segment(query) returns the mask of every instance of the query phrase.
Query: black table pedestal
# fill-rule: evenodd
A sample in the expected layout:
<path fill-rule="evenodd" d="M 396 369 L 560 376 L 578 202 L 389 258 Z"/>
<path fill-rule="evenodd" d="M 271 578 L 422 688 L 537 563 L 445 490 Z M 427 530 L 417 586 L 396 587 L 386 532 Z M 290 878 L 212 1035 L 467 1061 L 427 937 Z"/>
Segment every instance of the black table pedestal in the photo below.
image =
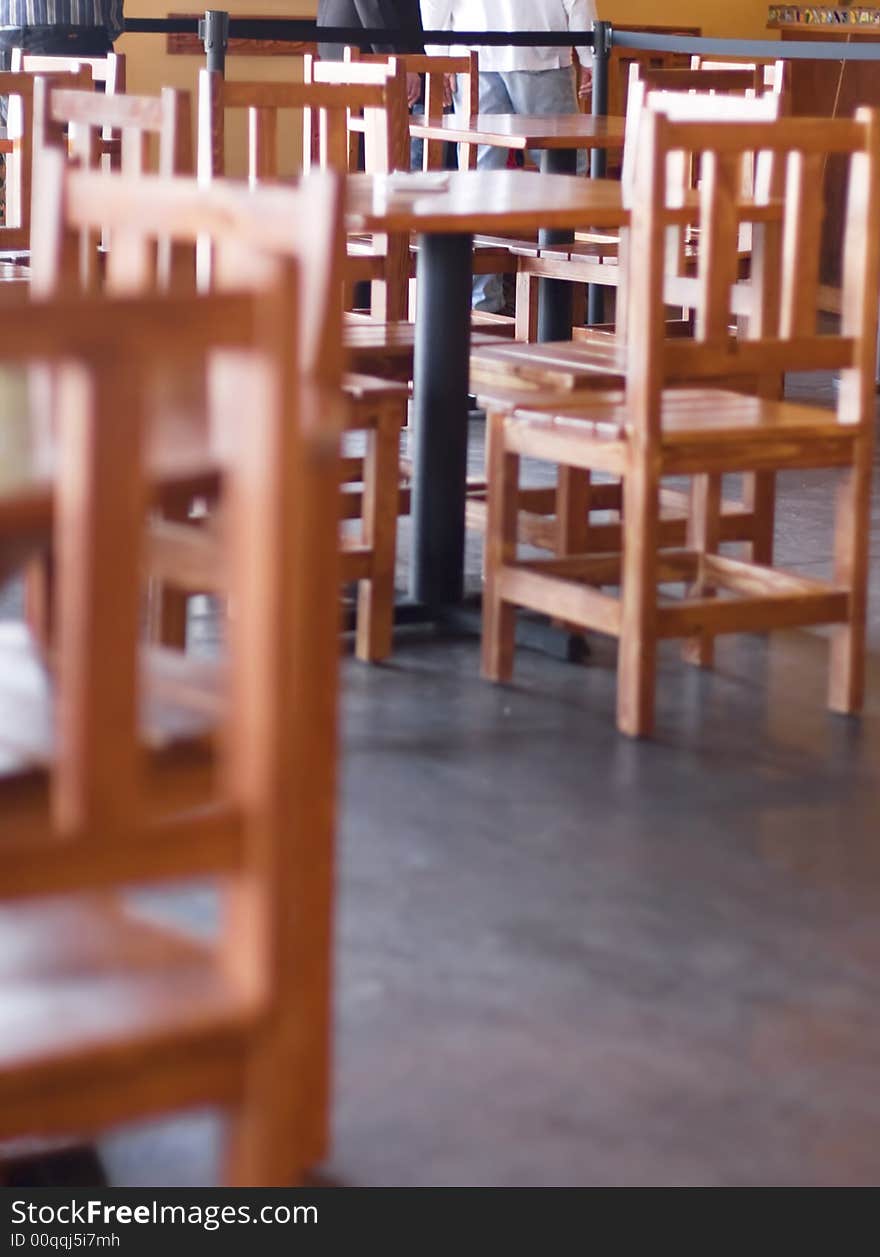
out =
<path fill-rule="evenodd" d="M 571 340 L 572 331 L 572 286 L 570 282 L 551 279 L 541 279 L 539 293 L 538 338 L 539 342 Z M 541 155 L 541 173 L 577 175 L 578 150 L 561 149 L 544 149 Z M 542 229 L 539 233 L 539 246 L 544 247 L 573 243 L 574 231 Z"/>
<path fill-rule="evenodd" d="M 465 506 L 468 433 L 468 388 L 472 276 L 472 235 L 421 235 L 418 256 L 418 311 L 416 329 L 413 414 L 414 436 L 411 512 L 412 528 L 411 597 L 430 609 L 462 602 L 464 585 Z"/>

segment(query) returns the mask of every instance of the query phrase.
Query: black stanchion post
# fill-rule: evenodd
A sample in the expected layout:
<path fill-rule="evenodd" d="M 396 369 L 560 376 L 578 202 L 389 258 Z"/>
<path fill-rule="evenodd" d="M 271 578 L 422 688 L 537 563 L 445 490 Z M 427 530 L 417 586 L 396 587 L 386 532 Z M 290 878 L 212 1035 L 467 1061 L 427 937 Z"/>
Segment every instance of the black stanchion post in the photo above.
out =
<path fill-rule="evenodd" d="M 593 38 L 592 117 L 606 117 L 608 108 L 608 75 L 612 30 L 610 22 L 596 21 L 592 25 Z M 605 149 L 596 148 L 591 152 L 591 177 L 602 178 L 606 172 L 607 157 Z"/>
<path fill-rule="evenodd" d="M 225 62 L 229 36 L 229 15 L 228 11 L 207 10 L 204 17 L 199 24 L 199 36 L 203 43 L 206 56 L 207 69 L 225 75 Z"/>
<path fill-rule="evenodd" d="M 610 22 L 598 21 L 592 25 L 593 38 L 592 117 L 598 118 L 607 116 L 608 104 L 608 78 L 609 62 L 612 43 L 612 28 Z M 588 285 L 588 323 L 592 325 L 604 322 L 604 290 L 601 285 Z M 601 178 L 605 176 L 607 167 L 607 154 L 605 149 L 596 148 L 591 151 L 591 178 Z"/>

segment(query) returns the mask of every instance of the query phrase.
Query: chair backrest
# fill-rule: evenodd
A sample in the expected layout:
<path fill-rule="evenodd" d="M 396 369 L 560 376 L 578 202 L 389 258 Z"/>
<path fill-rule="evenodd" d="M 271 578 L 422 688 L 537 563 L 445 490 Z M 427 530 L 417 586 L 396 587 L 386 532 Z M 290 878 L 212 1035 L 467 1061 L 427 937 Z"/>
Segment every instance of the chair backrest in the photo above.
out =
<path fill-rule="evenodd" d="M 304 62 L 306 83 L 228 81 L 215 72 L 201 71 L 199 80 L 198 169 L 199 179 L 206 180 L 225 174 L 225 111 L 246 109 L 248 117 L 248 177 L 251 185 L 279 178 L 278 123 L 281 111 L 293 111 L 302 115 L 302 167 L 307 170 L 317 166 L 346 172 L 349 166 L 348 113 L 364 113 L 369 125 L 367 142 L 375 161 L 389 170 L 406 168 L 408 160 L 405 79 L 402 73 L 376 74 L 372 81 L 353 85 L 309 81 L 312 59 L 307 57 Z"/>
<path fill-rule="evenodd" d="M 414 73 L 422 76 L 424 84 L 423 94 L 424 114 L 426 118 L 439 118 L 445 112 L 445 84 L 448 77 L 455 77 L 457 84 L 457 93 L 464 112 L 472 116 L 479 113 L 479 53 L 475 50 L 457 55 L 404 54 L 396 57 L 406 74 Z M 425 140 L 423 148 L 423 170 L 442 169 L 444 162 L 444 141 Z M 389 57 L 383 54 L 367 54 L 355 47 L 346 47 L 343 58 L 344 62 L 361 62 L 388 63 Z M 462 145 L 459 149 L 459 165 L 461 169 L 476 168 L 477 148 L 472 145 Z"/>
<path fill-rule="evenodd" d="M 121 170 L 128 174 L 145 173 L 152 168 L 165 175 L 194 173 L 192 142 L 190 93 L 166 87 L 156 96 L 106 95 L 54 86 L 50 91 L 40 82 L 35 93 L 35 129 L 39 144 L 66 145 L 71 159 L 87 169 L 100 165 L 102 153 L 102 132 L 109 128 L 121 134 Z"/>
<path fill-rule="evenodd" d="M 34 138 L 34 95 L 39 82 L 52 85 L 62 82 L 66 85 L 86 86 L 89 80 L 87 70 L 81 69 L 73 79 L 70 75 L 37 77 L 23 72 L 0 72 L 0 96 L 9 97 L 7 136 L 0 149 L 5 154 L 5 212 L 3 224 L 0 228 L 0 251 L 28 251 L 30 242 L 31 196 Z"/>
<path fill-rule="evenodd" d="M 785 112 L 785 80 L 781 75 L 777 84 L 763 93 L 758 86 L 754 67 L 681 69 L 656 68 L 635 64 L 631 66 L 626 121 L 626 134 L 621 175 L 625 197 L 631 195 L 644 106 L 650 92 L 653 99 L 679 94 L 695 95 L 700 102 L 693 115 L 695 121 L 701 117 L 737 120 L 738 100 L 765 94 L 774 98 L 768 102 L 765 116 L 769 121 Z M 697 174 L 693 168 L 691 178 Z"/>
<path fill-rule="evenodd" d="M 143 292 L 194 288 L 195 278 L 192 256 L 197 243 L 204 247 L 206 263 L 200 270 L 200 285 L 207 290 L 227 282 L 230 275 L 252 274 L 255 284 L 272 258 L 283 257 L 297 266 L 303 305 L 309 316 L 287 331 L 295 341 L 291 356 L 298 362 L 303 378 L 338 386 L 342 371 L 340 331 L 345 258 L 342 177 L 331 171 L 310 173 L 297 188 L 269 186 L 251 190 L 230 181 L 218 180 L 207 186 L 194 179 L 145 175 L 136 177 L 70 169 L 55 152 L 41 170 L 40 194 L 45 208 L 34 231 L 32 288 L 41 295 L 76 290 L 91 281 L 79 264 L 78 245 L 84 235 L 105 232 L 109 242 L 103 283 L 108 292 Z M 162 248 L 168 241 L 174 246 L 169 253 Z"/>
<path fill-rule="evenodd" d="M 880 269 L 880 118 L 871 110 L 860 110 L 854 120 L 782 120 L 774 122 L 690 122 L 671 117 L 651 101 L 643 120 L 631 226 L 632 248 L 641 263 L 630 275 L 629 337 L 632 367 L 627 376 L 627 392 L 647 450 L 659 439 L 661 387 L 666 379 L 736 378 L 792 370 L 842 370 L 837 416 L 843 424 L 873 423 L 877 292 Z M 670 156 L 679 153 L 699 155 L 701 175 L 698 193 L 700 234 L 693 339 L 663 340 L 667 231 L 694 209 L 678 207 L 670 180 Z M 843 314 L 840 334 L 819 334 L 818 307 L 822 217 L 821 172 L 830 153 L 849 160 L 849 192 L 844 244 Z M 731 335 L 731 296 L 736 280 L 741 222 L 752 223 L 753 243 L 751 286 L 756 317 L 750 320 L 744 338 Z M 743 198 L 740 175 L 744 156 L 753 153 L 774 168 L 771 178 L 758 180 L 754 196 Z"/>
<path fill-rule="evenodd" d="M 612 49 L 608 69 L 608 113 L 612 116 L 625 116 L 627 112 L 629 81 L 632 64 L 638 64 L 648 68 L 687 68 L 689 61 L 687 54 L 669 51 L 647 50 L 636 50 L 615 45 Z M 701 27 L 678 25 L 651 25 L 621 24 L 614 22 L 614 31 L 637 34 L 658 34 L 664 36 L 699 37 L 702 33 Z"/>
<path fill-rule="evenodd" d="M 355 93 L 371 87 L 384 87 L 385 103 L 381 110 L 353 107 L 346 113 L 349 133 L 348 154 L 348 169 L 353 171 L 359 168 L 359 135 L 363 135 L 364 167 L 370 173 L 385 173 L 397 170 L 408 170 L 410 165 L 409 118 L 406 94 L 406 74 L 402 58 L 393 57 L 352 61 L 335 61 L 306 58 L 304 62 L 304 80 L 311 85 L 334 85 Z"/>
<path fill-rule="evenodd" d="M 103 57 L 58 57 L 25 53 L 20 49 L 13 49 L 11 69 L 33 74 L 66 74 L 75 76 L 75 80 L 66 85 L 72 88 L 84 88 L 88 85 L 82 82 L 83 75 L 88 73 L 92 86 L 108 95 L 124 94 L 126 89 L 126 60 L 124 54 L 110 53 Z M 118 168 L 120 153 L 120 137 L 109 128 L 105 128 L 101 137 L 101 151 L 113 168 Z"/>
<path fill-rule="evenodd" d="M 26 53 L 19 49 L 13 49 L 11 69 L 27 73 L 46 74 L 78 73 L 84 68 L 88 70 L 92 84 L 101 85 L 106 94 L 123 94 L 126 89 L 126 60 L 124 54 L 110 53 L 103 57 L 59 57 Z"/>
<path fill-rule="evenodd" d="M 694 54 L 691 59 L 691 69 L 695 71 L 722 71 L 751 72 L 754 76 L 754 86 L 756 91 L 767 90 L 774 90 L 786 93 L 790 92 L 790 62 L 780 58 L 773 62 L 753 62 L 730 60 L 718 60 Z"/>

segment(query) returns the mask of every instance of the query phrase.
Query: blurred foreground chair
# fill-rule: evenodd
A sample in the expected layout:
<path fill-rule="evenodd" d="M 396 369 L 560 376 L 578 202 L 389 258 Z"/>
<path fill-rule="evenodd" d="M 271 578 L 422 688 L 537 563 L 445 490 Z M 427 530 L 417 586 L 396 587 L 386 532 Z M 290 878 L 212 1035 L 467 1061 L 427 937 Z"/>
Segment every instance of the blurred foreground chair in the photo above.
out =
<path fill-rule="evenodd" d="M 294 1185 L 327 1151 L 333 805 L 335 790 L 336 647 L 319 629 L 336 614 L 335 447 L 317 422 L 319 397 L 299 387 L 288 332 L 300 306 L 294 271 L 275 264 L 262 283 L 213 295 L 40 301 L 0 312 L 0 357 L 7 369 L 32 361 L 56 371 L 55 411 L 32 416 L 33 433 L 51 439 L 53 476 L 36 460 L 0 492 L 0 555 L 18 556 L 44 530 L 53 530 L 57 557 L 58 617 L 54 651 L 45 658 L 22 625 L 7 622 L 0 635 L 0 1138 L 82 1135 L 189 1107 L 220 1106 L 229 1114 L 224 1181 L 233 1187 Z M 143 648 L 139 641 L 144 575 L 140 562 L 148 507 L 169 485 L 212 482 L 224 504 L 229 591 L 237 606 L 220 661 Z M 181 362 L 206 376 L 207 393 L 242 430 L 233 459 L 205 442 L 204 417 L 167 413 L 156 365 Z M 216 935 L 197 937 L 164 909 L 127 893 L 137 888 L 181 887 L 194 879 L 214 885 L 223 909 Z"/>

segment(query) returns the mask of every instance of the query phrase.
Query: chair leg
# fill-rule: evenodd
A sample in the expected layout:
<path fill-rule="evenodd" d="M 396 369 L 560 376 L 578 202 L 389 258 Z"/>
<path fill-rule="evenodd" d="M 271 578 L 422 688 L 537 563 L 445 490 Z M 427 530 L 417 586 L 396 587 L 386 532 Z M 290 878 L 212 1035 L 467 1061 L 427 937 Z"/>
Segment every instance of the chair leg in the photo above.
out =
<path fill-rule="evenodd" d="M 831 710 L 844 714 L 858 714 L 864 702 L 867 601 L 869 562 L 871 471 L 870 452 L 865 441 L 864 448 L 857 453 L 857 462 L 848 473 L 838 493 L 835 533 L 835 583 L 850 590 L 850 613 L 847 623 L 834 626 L 831 646 L 828 705 Z"/>
<path fill-rule="evenodd" d="M 399 448 L 403 408 L 397 404 L 384 408 L 374 431 L 369 433 L 368 450 L 364 466 L 364 486 L 362 511 L 364 542 L 372 552 L 370 578 L 359 582 L 356 625 L 356 655 L 362 662 L 378 662 L 388 657 L 392 650 L 397 522 L 399 503 Z"/>
<path fill-rule="evenodd" d="M 537 339 L 538 311 L 538 285 L 534 277 L 524 272 L 518 272 L 516 278 L 515 331 L 515 340 L 533 344 Z"/>
<path fill-rule="evenodd" d="M 504 563 L 515 558 L 517 550 L 517 535 L 520 461 L 518 455 L 506 453 L 505 444 L 505 418 L 503 414 L 490 412 L 487 418 L 487 468 L 488 492 L 485 546 L 482 639 L 482 673 L 485 678 L 499 683 L 512 679 L 515 642 L 515 607 L 501 599 L 499 575 Z"/>
<path fill-rule="evenodd" d="M 589 533 L 591 486 L 591 473 L 582 469 L 559 465 L 557 473 L 556 509 L 556 553 L 559 558 L 586 554 L 589 550 Z M 569 633 L 583 636 L 583 626 L 562 621 L 555 621 L 560 627 L 564 627 Z"/>
<path fill-rule="evenodd" d="M 586 553 L 589 548 L 589 520 L 591 489 L 591 472 L 559 465 L 557 476 L 556 511 L 557 532 L 556 553 L 560 557 Z"/>
<path fill-rule="evenodd" d="M 753 517 L 753 531 L 751 549 L 752 561 L 768 566 L 773 564 L 776 487 L 776 477 L 774 472 L 760 472 L 747 475 L 744 489 L 745 503 L 751 510 Z"/>
<path fill-rule="evenodd" d="M 35 640 L 43 651 L 47 651 L 51 648 L 53 636 L 54 604 L 53 587 L 53 559 L 51 551 L 47 551 L 30 561 L 26 569 L 24 579 L 24 617 Z"/>
<path fill-rule="evenodd" d="M 696 475 L 692 481 L 688 520 L 688 549 L 697 551 L 701 555 L 717 553 L 719 548 L 722 494 L 722 481 L 721 474 Z M 681 654 L 685 661 L 699 667 L 708 668 L 713 666 L 715 640 L 712 634 L 704 632 L 684 642 Z M 716 590 L 705 582 L 700 574 L 689 592 L 692 597 L 713 597 Z"/>
<path fill-rule="evenodd" d="M 627 472 L 624 482 L 624 496 L 626 524 L 623 535 L 621 618 L 618 671 L 617 722 L 619 731 L 631 737 L 647 737 L 653 733 L 656 677 L 657 537 L 659 518 L 659 486 L 657 478 L 643 460 Z"/>
<path fill-rule="evenodd" d="M 271 1061 L 258 1050 L 251 1054 L 254 1059 L 246 1067 L 243 1099 L 226 1116 L 221 1171 L 223 1187 L 232 1188 L 287 1188 L 303 1186 L 308 1169 L 324 1157 L 308 1158 L 297 1130 L 296 1113 L 279 1114 L 264 1083 L 250 1078 L 259 1068 L 265 1072 L 271 1069 Z"/>
<path fill-rule="evenodd" d="M 176 649 L 185 649 L 187 642 L 187 613 L 189 594 L 185 591 L 154 579 L 150 584 L 149 597 L 149 620 L 150 640 L 157 644 Z M 183 506 L 166 507 L 161 514 L 164 519 L 179 523 L 190 523 L 190 505 L 187 501 Z"/>

